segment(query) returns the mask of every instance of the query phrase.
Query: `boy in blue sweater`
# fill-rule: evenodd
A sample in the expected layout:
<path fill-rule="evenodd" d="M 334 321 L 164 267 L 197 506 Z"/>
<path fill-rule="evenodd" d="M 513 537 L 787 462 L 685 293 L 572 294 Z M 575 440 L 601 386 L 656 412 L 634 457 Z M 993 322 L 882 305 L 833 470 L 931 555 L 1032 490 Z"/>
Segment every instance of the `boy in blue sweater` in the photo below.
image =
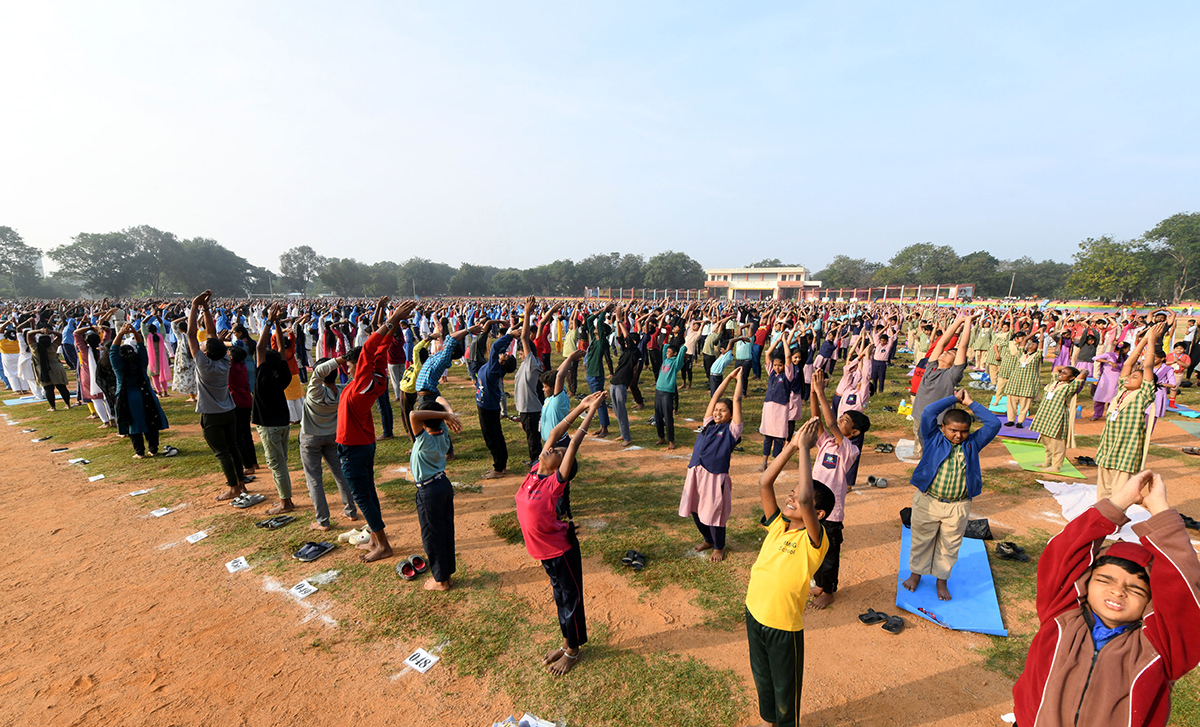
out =
<path fill-rule="evenodd" d="M 997 436 L 1001 426 L 998 418 L 984 406 L 972 401 L 965 389 L 928 405 L 921 416 L 921 435 L 925 444 L 922 456 L 910 479 L 917 491 L 914 495 L 911 514 L 910 576 L 902 584 L 907 590 L 915 591 L 923 575 L 933 575 L 937 580 L 938 598 L 947 602 L 952 599 L 947 585 L 967 525 L 971 499 L 981 493 L 983 487 L 978 453 Z M 983 423 L 979 429 L 971 433 L 971 414 L 964 410 L 952 408 L 957 402 L 965 405 Z M 938 426 L 938 418 L 944 411 L 943 422 Z"/>

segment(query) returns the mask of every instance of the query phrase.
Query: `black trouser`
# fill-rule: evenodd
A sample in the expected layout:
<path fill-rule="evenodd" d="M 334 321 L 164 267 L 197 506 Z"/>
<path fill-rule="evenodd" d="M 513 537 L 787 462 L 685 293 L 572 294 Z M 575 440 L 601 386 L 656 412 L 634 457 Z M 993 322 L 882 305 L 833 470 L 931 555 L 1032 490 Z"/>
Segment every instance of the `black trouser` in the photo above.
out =
<path fill-rule="evenodd" d="M 706 377 L 711 376 L 711 367 L 715 362 L 716 356 L 706 354 L 702 354 L 703 367 Z"/>
<path fill-rule="evenodd" d="M 883 392 L 885 383 L 887 366 L 887 361 L 882 361 L 872 360 L 871 364 L 870 381 L 870 385 L 872 394 Z"/>
<path fill-rule="evenodd" d="M 682 366 L 680 370 L 681 378 L 688 386 L 690 388 L 693 378 L 692 374 L 693 362 L 693 355 L 685 353 L 684 355 Z"/>
<path fill-rule="evenodd" d="M 1184 378 L 1185 380 L 1190 379 L 1198 364 L 1200 364 L 1200 340 L 1193 341 L 1189 348 L 1189 355 L 1191 362 L 1187 370 Z M 1200 335 L 1198 335 L 1196 339 L 1200 339 Z"/>
<path fill-rule="evenodd" d="M 244 476 L 243 463 L 236 439 L 237 416 L 234 410 L 224 412 L 201 415 L 201 425 L 204 439 L 220 464 L 228 486 L 232 488 L 240 488 Z"/>
<path fill-rule="evenodd" d="M 486 409 L 477 406 L 478 417 L 484 441 L 493 459 L 493 471 L 502 472 L 506 471 L 508 456 L 507 447 L 501 424 L 500 409 Z"/>
<path fill-rule="evenodd" d="M 252 436 L 252 407 L 235 408 L 236 416 L 236 437 L 237 447 L 243 463 L 243 467 L 258 468 L 256 449 Z"/>
<path fill-rule="evenodd" d="M 748 383 L 751 370 L 750 359 L 735 359 L 735 366 L 740 367 L 741 371 L 740 376 L 742 385 L 743 397 L 748 391 Z"/>
<path fill-rule="evenodd" d="M 156 429 L 150 429 L 144 435 L 141 433 L 130 433 L 129 437 L 137 455 L 145 455 L 146 451 L 146 444 L 148 444 L 150 454 L 157 454 L 159 445 L 159 431 Z"/>
<path fill-rule="evenodd" d="M 418 394 L 414 393 L 403 392 L 401 397 L 402 417 L 402 423 L 411 440 L 415 441 L 415 434 L 412 429 L 409 415 L 413 410 L 415 406 Z"/>
<path fill-rule="evenodd" d="M 541 359 L 543 367 L 543 371 L 551 371 L 551 352 L 546 353 L 541 355 Z"/>
<path fill-rule="evenodd" d="M 561 556 L 541 561 L 544 569 L 550 579 L 562 634 L 569 648 L 577 649 L 588 641 L 582 586 L 582 569 L 580 547 L 572 524 L 568 531 L 569 550 Z"/>
<path fill-rule="evenodd" d="M 763 456 L 779 456 L 785 440 L 782 438 L 773 437 L 768 435 L 764 435 L 763 452 Z M 790 438 L 791 432 L 788 433 Z"/>
<path fill-rule="evenodd" d="M 378 397 L 376 402 L 380 413 L 382 436 L 389 438 L 394 436 L 393 427 L 393 410 L 388 390 L 385 388 L 384 392 Z"/>
<path fill-rule="evenodd" d="M 456 570 L 453 492 L 453 486 L 443 471 L 416 489 L 415 500 L 423 547 L 430 566 L 433 579 L 444 584 Z"/>
<path fill-rule="evenodd" d="M 724 550 L 725 544 L 726 526 L 714 526 L 706 525 L 700 521 L 697 513 L 692 512 L 692 518 L 705 543 L 711 545 L 717 550 Z"/>
<path fill-rule="evenodd" d="M 638 406 L 644 406 L 644 401 L 642 393 L 639 386 L 639 381 L 643 368 L 643 364 L 639 361 L 635 366 L 628 389 L 634 400 Z"/>
<path fill-rule="evenodd" d="M 795 727 L 798 723 L 803 670 L 803 631 L 785 631 L 768 627 L 758 622 L 747 609 L 746 620 L 750 662 L 759 702 L 760 717 L 765 721 L 781 727 Z"/>
<path fill-rule="evenodd" d="M 723 375 L 717 374 L 709 375 L 709 390 L 710 396 L 716 392 L 723 380 Z"/>
<path fill-rule="evenodd" d="M 570 397 L 575 397 L 577 392 L 578 380 L 578 368 L 579 360 L 574 360 L 568 366 L 566 374 L 566 387 L 569 392 Z"/>
<path fill-rule="evenodd" d="M 539 459 L 542 448 L 542 444 L 540 432 L 540 412 L 523 412 L 519 414 L 520 423 L 526 435 L 526 437 L 530 461 L 536 463 Z"/>
<path fill-rule="evenodd" d="M 822 523 L 829 541 L 829 546 L 824 559 L 813 577 L 814 584 L 827 593 L 835 593 L 838 588 L 838 580 L 840 565 L 840 551 L 843 540 L 843 523 L 826 520 Z"/>
<path fill-rule="evenodd" d="M 57 389 L 68 409 L 71 404 L 71 397 L 65 385 L 54 385 L 46 384 L 43 387 L 51 409 L 56 408 L 55 401 L 55 389 Z"/>
<path fill-rule="evenodd" d="M 655 390 L 655 424 L 659 440 L 664 439 L 664 426 L 666 434 L 665 440 L 674 443 L 674 421 L 673 404 L 675 393 Z"/>

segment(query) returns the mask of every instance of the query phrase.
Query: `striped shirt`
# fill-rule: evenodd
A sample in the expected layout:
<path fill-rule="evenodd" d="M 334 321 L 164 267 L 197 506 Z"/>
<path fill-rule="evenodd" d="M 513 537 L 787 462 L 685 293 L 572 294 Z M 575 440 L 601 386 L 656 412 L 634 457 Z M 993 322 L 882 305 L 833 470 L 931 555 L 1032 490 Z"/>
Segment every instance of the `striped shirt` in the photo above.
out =
<path fill-rule="evenodd" d="M 1125 378 L 1119 381 L 1120 390 L 1116 398 L 1110 403 L 1097 451 L 1096 460 L 1098 466 L 1131 473 L 1135 473 L 1141 470 L 1146 433 L 1146 409 L 1154 399 L 1155 390 L 1153 381 L 1145 377 L 1139 389 L 1132 391 L 1124 389 Z"/>
<path fill-rule="evenodd" d="M 429 391 L 435 393 L 439 393 L 438 384 L 443 374 L 448 370 L 458 349 L 457 339 L 448 338 L 441 350 L 429 357 L 417 375 L 416 386 L 417 391 Z"/>

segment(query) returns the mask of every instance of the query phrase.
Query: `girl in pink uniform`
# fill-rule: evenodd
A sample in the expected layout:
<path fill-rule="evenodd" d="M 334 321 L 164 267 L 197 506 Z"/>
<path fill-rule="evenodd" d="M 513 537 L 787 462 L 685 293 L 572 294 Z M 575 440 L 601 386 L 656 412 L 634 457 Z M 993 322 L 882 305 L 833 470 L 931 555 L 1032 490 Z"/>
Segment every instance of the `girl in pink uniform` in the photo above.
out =
<path fill-rule="evenodd" d="M 702 542 L 693 548 L 697 552 L 712 550 L 709 561 L 720 562 L 724 557 L 726 527 L 732 504 L 731 483 L 729 468 L 733 450 L 742 433 L 743 425 L 741 404 L 742 394 L 742 380 L 739 367 L 727 373 L 711 398 L 704 417 L 702 428 L 696 439 L 683 490 L 679 511 L 681 517 L 691 516 L 702 537 Z M 733 399 L 722 398 L 730 382 L 736 378 L 737 382 Z"/>

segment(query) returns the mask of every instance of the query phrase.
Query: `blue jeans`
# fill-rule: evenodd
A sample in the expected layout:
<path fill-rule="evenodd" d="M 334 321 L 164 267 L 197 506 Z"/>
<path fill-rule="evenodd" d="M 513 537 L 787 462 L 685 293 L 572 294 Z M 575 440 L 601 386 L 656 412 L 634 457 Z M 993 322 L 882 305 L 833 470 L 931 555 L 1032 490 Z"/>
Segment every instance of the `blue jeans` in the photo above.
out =
<path fill-rule="evenodd" d="M 756 379 L 761 378 L 762 368 L 761 354 L 763 347 L 756 343 L 751 344 L 751 359 L 750 361 L 753 373 Z"/>
<path fill-rule="evenodd" d="M 381 426 L 384 437 L 393 437 L 393 409 L 387 388 L 377 399 L 377 404 L 380 412 Z"/>
<path fill-rule="evenodd" d="M 605 378 L 603 374 L 599 376 L 587 376 L 586 381 L 588 385 L 589 391 L 593 393 L 605 390 Z M 607 429 L 609 424 L 609 418 L 606 406 L 601 406 L 598 411 L 599 422 L 602 429 Z"/>
<path fill-rule="evenodd" d="M 353 499 L 364 516 L 372 532 L 382 532 L 385 526 L 382 520 L 380 505 L 374 479 L 375 443 L 361 445 L 346 445 L 338 444 L 338 452 L 343 474 L 350 488 Z"/>

